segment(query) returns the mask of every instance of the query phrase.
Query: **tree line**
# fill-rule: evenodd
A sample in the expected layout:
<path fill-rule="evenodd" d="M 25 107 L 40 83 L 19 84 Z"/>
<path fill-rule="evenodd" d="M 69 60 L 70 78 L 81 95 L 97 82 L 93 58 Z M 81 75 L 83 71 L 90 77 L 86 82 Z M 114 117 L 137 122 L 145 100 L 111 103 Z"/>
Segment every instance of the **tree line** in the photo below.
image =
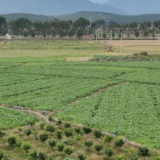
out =
<path fill-rule="evenodd" d="M 31 36 L 33 37 L 38 36 L 42 37 L 41 36 L 45 38 L 48 34 L 49 35 L 53 37 L 57 35 L 61 38 L 67 36 L 71 37 L 75 35 L 79 38 L 80 38 L 84 35 L 94 35 L 96 34 L 95 30 L 99 29 L 103 30 L 103 38 L 107 37 L 105 33 L 112 32 L 112 37 L 115 37 L 115 33 L 116 35 L 117 33 L 120 38 L 121 34 L 127 34 L 128 39 L 130 36 L 130 34 L 134 34 L 137 38 L 138 37 L 142 34 L 145 38 L 146 37 L 151 34 L 154 38 L 156 33 L 159 33 L 160 27 L 160 20 L 156 21 L 152 24 L 150 21 L 146 22 L 146 21 L 140 24 L 135 23 L 137 22 L 132 22 L 128 24 L 120 24 L 114 21 L 110 21 L 109 25 L 103 20 L 100 19 L 93 22 L 89 22 L 91 21 L 82 17 L 74 21 L 70 20 L 63 20 L 55 19 L 48 21 L 43 22 L 39 21 L 33 22 L 30 20 L 26 18 L 19 18 L 15 20 L 10 21 L 7 23 L 4 17 L 0 17 L 0 35 L 4 35 L 8 32 L 12 35 L 22 35 L 26 37 L 30 35 Z"/>

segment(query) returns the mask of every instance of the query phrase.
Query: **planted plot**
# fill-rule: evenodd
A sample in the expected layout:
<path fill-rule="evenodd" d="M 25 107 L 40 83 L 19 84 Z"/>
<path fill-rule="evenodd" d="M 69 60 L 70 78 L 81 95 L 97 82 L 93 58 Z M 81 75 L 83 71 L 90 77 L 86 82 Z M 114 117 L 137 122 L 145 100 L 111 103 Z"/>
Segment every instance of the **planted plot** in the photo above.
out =
<path fill-rule="evenodd" d="M 19 126 L 24 126 L 28 125 L 33 122 L 34 123 L 39 121 L 40 120 L 36 117 L 32 115 L 28 114 L 12 109 L 6 108 L 1 108 L 0 106 L 0 130 L 12 129 L 13 128 Z"/>
<path fill-rule="evenodd" d="M 118 135 L 125 135 L 127 138 L 145 145 L 156 148 L 160 149 L 159 140 L 160 142 L 159 134 L 160 136 L 159 114 L 159 110 L 157 105 L 159 101 L 159 97 L 157 94 L 157 97 L 153 96 L 157 93 L 159 93 L 160 87 L 156 87 L 152 88 L 152 86 L 139 84 L 123 84 L 123 85 L 111 88 L 107 90 L 103 93 L 95 95 L 89 98 L 82 101 L 76 103 L 75 105 L 66 107 L 60 113 L 59 111 L 58 117 L 66 120 L 70 120 L 75 122 L 80 123 L 105 130 Z M 155 100 L 156 97 L 158 100 Z"/>

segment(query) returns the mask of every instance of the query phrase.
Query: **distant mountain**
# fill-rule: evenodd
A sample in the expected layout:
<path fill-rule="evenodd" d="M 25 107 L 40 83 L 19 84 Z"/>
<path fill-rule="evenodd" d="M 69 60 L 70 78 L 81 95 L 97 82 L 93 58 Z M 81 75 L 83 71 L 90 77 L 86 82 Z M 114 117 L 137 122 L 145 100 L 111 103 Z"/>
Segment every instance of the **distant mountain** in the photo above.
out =
<path fill-rule="evenodd" d="M 160 0 L 110 0 L 105 4 L 107 4 L 120 9 L 130 14 L 131 15 L 148 14 L 155 14 L 160 13 Z"/>
<path fill-rule="evenodd" d="M 120 9 L 118 9 L 107 4 L 95 4 L 88 0 L 0 0 L 0 14 L 19 13 L 42 14 L 40 15 L 57 15 L 68 14 L 83 11 L 95 11 L 106 12 L 124 15 L 124 14 L 128 14 Z"/>
<path fill-rule="evenodd" d="M 99 12 L 79 12 L 77 13 L 72 14 L 57 16 L 46 16 L 42 15 L 28 14 L 9 14 L 3 15 L 6 19 L 7 21 L 14 20 L 18 18 L 23 17 L 27 18 L 33 21 L 33 22 L 37 21 L 41 21 L 43 22 L 47 20 L 51 20 L 55 18 L 57 18 L 63 20 L 70 20 L 70 19 L 74 21 L 80 17 L 89 18 L 91 18 L 92 22 L 99 19 L 102 19 L 106 21 L 106 23 L 109 23 L 111 20 L 116 21 L 119 23 L 129 23 L 134 21 L 138 23 L 144 22 L 145 21 L 149 21 L 154 22 L 156 20 L 160 20 L 160 14 L 149 14 L 143 15 L 129 16 L 113 14 L 109 13 Z"/>

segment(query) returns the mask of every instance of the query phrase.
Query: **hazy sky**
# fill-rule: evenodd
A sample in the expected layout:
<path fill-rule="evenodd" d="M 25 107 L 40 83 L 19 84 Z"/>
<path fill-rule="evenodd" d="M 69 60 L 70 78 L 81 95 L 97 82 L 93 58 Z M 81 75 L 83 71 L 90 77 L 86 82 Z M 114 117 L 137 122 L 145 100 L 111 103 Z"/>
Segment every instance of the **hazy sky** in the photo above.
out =
<path fill-rule="evenodd" d="M 101 4 L 106 2 L 110 0 L 89 0 L 96 3 L 100 3 Z"/>

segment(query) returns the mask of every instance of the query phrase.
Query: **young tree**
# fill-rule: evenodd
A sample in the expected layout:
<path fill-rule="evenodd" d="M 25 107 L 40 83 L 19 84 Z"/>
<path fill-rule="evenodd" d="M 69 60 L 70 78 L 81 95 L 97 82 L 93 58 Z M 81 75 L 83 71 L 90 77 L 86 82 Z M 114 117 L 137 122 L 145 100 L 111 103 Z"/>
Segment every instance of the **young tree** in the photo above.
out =
<path fill-rule="evenodd" d="M 15 145 L 17 140 L 16 139 L 16 138 L 12 136 L 8 138 L 8 142 L 10 146 L 14 146 Z"/>
<path fill-rule="evenodd" d="M 103 38 L 106 39 L 106 35 L 107 34 L 103 33 Z"/>
<path fill-rule="evenodd" d="M 25 133 L 28 137 L 28 139 L 31 134 L 33 132 L 29 129 L 25 131 Z"/>
<path fill-rule="evenodd" d="M 135 35 L 138 39 L 139 35 L 139 32 L 137 31 L 136 30 Z"/>
<path fill-rule="evenodd" d="M 100 152 L 103 148 L 103 146 L 101 145 L 95 145 L 94 147 L 97 152 Z"/>
<path fill-rule="evenodd" d="M 113 139 L 113 136 L 107 135 L 106 135 L 103 140 L 104 143 L 108 143 L 108 147 L 110 143 Z"/>
<path fill-rule="evenodd" d="M 32 147 L 32 145 L 28 142 L 24 142 L 23 144 L 23 148 L 27 154 L 29 151 L 29 149 L 33 148 Z"/>
<path fill-rule="evenodd" d="M 7 23 L 5 18 L 1 16 L 0 17 L 0 35 L 5 35 L 7 32 Z"/>
<path fill-rule="evenodd" d="M 107 148 L 106 147 L 105 152 L 108 157 L 111 157 L 113 154 L 113 150 L 109 148 Z"/>
<path fill-rule="evenodd" d="M 140 156 L 144 157 L 144 159 L 145 160 L 145 156 L 146 157 L 150 155 L 149 153 L 149 149 L 146 147 L 140 147 L 138 148 L 139 152 L 138 150 L 139 157 Z"/>
<path fill-rule="evenodd" d="M 41 134 L 40 136 L 40 140 L 41 142 L 45 142 L 48 138 L 48 135 L 46 134 Z"/>

